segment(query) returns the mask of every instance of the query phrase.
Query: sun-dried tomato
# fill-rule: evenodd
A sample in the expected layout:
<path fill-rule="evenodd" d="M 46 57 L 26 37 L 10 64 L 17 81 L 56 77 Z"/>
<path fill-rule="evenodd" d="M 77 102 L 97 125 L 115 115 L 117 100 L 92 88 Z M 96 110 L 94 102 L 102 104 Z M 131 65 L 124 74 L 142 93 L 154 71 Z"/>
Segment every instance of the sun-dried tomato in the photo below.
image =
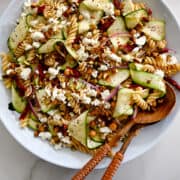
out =
<path fill-rule="evenodd" d="M 109 17 L 101 19 L 99 25 L 98 24 L 99 29 L 103 31 L 107 31 L 108 28 L 113 24 L 114 20 L 112 17 Z"/>

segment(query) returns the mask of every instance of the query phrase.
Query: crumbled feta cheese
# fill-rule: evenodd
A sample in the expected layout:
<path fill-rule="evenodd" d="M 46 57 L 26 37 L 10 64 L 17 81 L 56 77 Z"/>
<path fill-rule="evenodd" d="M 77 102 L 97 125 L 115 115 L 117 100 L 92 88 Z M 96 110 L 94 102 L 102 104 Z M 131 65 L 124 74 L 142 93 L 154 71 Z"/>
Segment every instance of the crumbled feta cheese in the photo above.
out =
<path fill-rule="evenodd" d="M 58 18 L 62 16 L 64 12 L 69 8 L 63 4 L 59 4 L 61 5 L 58 7 L 56 15 Z"/>
<path fill-rule="evenodd" d="M 80 98 L 79 94 L 73 92 L 71 95 L 77 100 L 81 99 Z"/>
<path fill-rule="evenodd" d="M 89 57 L 89 55 L 86 51 L 85 53 L 85 47 L 82 45 L 80 45 L 80 49 L 77 51 L 76 52 L 80 61 L 84 61 L 88 59 L 87 58 Z"/>
<path fill-rule="evenodd" d="M 38 49 L 41 45 L 41 43 L 37 42 L 33 42 L 33 44 L 32 44 L 34 48 Z"/>
<path fill-rule="evenodd" d="M 54 109 L 47 112 L 47 114 L 51 116 L 55 116 L 54 115 L 57 111 L 58 110 Z"/>
<path fill-rule="evenodd" d="M 49 23 L 58 24 L 59 23 L 58 19 L 52 18 L 51 17 L 48 21 Z"/>
<path fill-rule="evenodd" d="M 60 90 L 57 95 L 57 99 L 63 102 L 64 103 L 66 103 L 66 99 L 65 92 L 61 90 Z"/>
<path fill-rule="evenodd" d="M 24 2 L 24 6 L 27 7 L 31 7 L 31 0 L 27 0 Z"/>
<path fill-rule="evenodd" d="M 134 38 L 136 38 L 140 37 L 140 33 L 135 33 L 134 36 Z"/>
<path fill-rule="evenodd" d="M 62 149 L 63 146 L 62 143 L 58 143 L 60 144 L 55 144 L 54 147 L 55 150 L 59 150 Z"/>
<path fill-rule="evenodd" d="M 110 109 L 111 105 L 109 102 L 105 102 L 104 105 L 105 110 L 106 109 Z"/>
<path fill-rule="evenodd" d="M 108 90 L 103 90 L 105 91 L 101 92 L 101 95 L 102 99 L 106 99 L 110 94 L 110 91 Z"/>
<path fill-rule="evenodd" d="M 162 70 L 157 70 L 153 73 L 163 78 L 165 74 Z"/>
<path fill-rule="evenodd" d="M 47 120 L 47 117 L 43 116 L 45 117 L 40 117 L 39 120 L 42 124 L 43 123 L 47 122 L 48 118 Z"/>
<path fill-rule="evenodd" d="M 47 95 L 47 96 L 51 96 L 51 92 L 50 88 L 46 87 L 45 86 L 45 91 Z"/>
<path fill-rule="evenodd" d="M 174 64 L 178 63 L 178 61 L 176 57 L 175 56 L 171 56 L 169 64 Z"/>
<path fill-rule="evenodd" d="M 39 21 L 38 20 L 34 20 L 30 22 L 30 25 L 35 26 L 37 25 Z"/>
<path fill-rule="evenodd" d="M 113 53 L 109 54 L 108 56 L 110 59 L 120 63 L 122 62 L 122 58 Z"/>
<path fill-rule="evenodd" d="M 48 25 L 44 26 L 43 26 L 41 30 L 44 32 L 47 32 L 49 30 L 50 26 Z"/>
<path fill-rule="evenodd" d="M 142 36 L 138 38 L 135 40 L 135 43 L 140 46 L 143 46 L 146 42 L 146 36 Z"/>
<path fill-rule="evenodd" d="M 57 135 L 59 138 L 60 139 L 64 137 L 62 133 L 63 132 L 59 132 L 58 134 L 57 132 Z"/>
<path fill-rule="evenodd" d="M 106 15 L 109 16 L 109 15 L 112 16 L 114 15 L 114 5 L 111 3 L 104 3 L 104 4 L 100 4 L 101 7 L 103 5 L 103 10 L 104 10 Z"/>
<path fill-rule="evenodd" d="M 29 51 L 30 50 L 33 48 L 31 44 L 25 44 L 25 51 Z"/>
<path fill-rule="evenodd" d="M 47 132 L 41 132 L 39 133 L 39 137 L 40 137 L 44 140 L 50 140 L 52 136 L 51 133 Z"/>
<path fill-rule="evenodd" d="M 35 31 L 37 32 L 32 33 L 31 36 L 33 40 L 37 41 L 41 40 L 45 38 L 44 34 L 41 32 Z"/>
<path fill-rule="evenodd" d="M 133 53 L 137 53 L 141 48 L 140 46 L 136 47 L 132 50 Z"/>
<path fill-rule="evenodd" d="M 97 95 L 97 91 L 93 89 L 89 88 L 87 90 L 87 95 L 94 97 L 98 96 Z"/>
<path fill-rule="evenodd" d="M 93 70 L 91 75 L 93 76 L 91 77 L 97 78 L 98 74 L 98 71 L 97 70 Z"/>
<path fill-rule="evenodd" d="M 62 88 L 66 88 L 66 82 L 61 82 L 61 86 Z"/>
<path fill-rule="evenodd" d="M 71 142 L 69 136 L 65 136 L 67 137 L 63 137 L 62 136 L 61 141 L 66 144 L 71 144 Z"/>
<path fill-rule="evenodd" d="M 84 45 L 90 45 L 94 46 L 99 44 L 99 41 L 94 39 L 90 39 L 85 37 L 82 42 L 83 42 Z"/>
<path fill-rule="evenodd" d="M 82 102 L 85 104 L 90 104 L 91 102 L 91 98 L 86 96 L 84 93 L 81 97 Z"/>
<path fill-rule="evenodd" d="M 49 68 L 48 69 L 48 73 L 52 76 L 50 78 L 51 80 L 55 78 L 58 74 L 59 73 L 59 69 L 56 69 L 51 67 Z"/>
<path fill-rule="evenodd" d="M 62 118 L 61 115 L 59 113 L 55 113 L 57 114 L 53 115 L 53 119 L 56 121 L 62 120 L 60 119 Z"/>
<path fill-rule="evenodd" d="M 95 106 L 99 106 L 101 104 L 100 100 L 96 99 L 90 103 Z"/>
<path fill-rule="evenodd" d="M 8 69 L 6 72 L 7 75 L 9 75 L 13 72 L 15 71 L 12 69 Z"/>
<path fill-rule="evenodd" d="M 104 71 L 108 70 L 108 66 L 103 64 L 101 64 L 101 66 L 97 69 L 100 71 Z"/>
<path fill-rule="evenodd" d="M 98 130 L 102 133 L 104 133 L 108 134 L 112 132 L 112 130 L 108 127 L 102 127 Z"/>
<path fill-rule="evenodd" d="M 31 73 L 31 69 L 29 68 L 22 68 L 22 70 L 20 74 L 21 78 L 25 80 L 27 80 L 29 77 Z"/>

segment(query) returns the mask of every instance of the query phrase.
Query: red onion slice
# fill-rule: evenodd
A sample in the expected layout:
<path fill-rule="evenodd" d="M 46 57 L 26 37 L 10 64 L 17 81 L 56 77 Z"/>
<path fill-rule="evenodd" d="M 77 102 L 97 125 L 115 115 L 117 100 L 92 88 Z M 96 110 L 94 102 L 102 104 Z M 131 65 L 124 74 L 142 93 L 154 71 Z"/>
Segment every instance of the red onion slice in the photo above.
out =
<path fill-rule="evenodd" d="M 170 77 L 165 77 L 165 80 L 171 84 L 173 86 L 179 91 L 180 91 L 180 84 L 175 80 Z"/>
<path fill-rule="evenodd" d="M 110 94 L 105 100 L 106 101 L 110 101 L 118 92 L 121 87 L 121 85 L 119 85 L 113 89 Z"/>

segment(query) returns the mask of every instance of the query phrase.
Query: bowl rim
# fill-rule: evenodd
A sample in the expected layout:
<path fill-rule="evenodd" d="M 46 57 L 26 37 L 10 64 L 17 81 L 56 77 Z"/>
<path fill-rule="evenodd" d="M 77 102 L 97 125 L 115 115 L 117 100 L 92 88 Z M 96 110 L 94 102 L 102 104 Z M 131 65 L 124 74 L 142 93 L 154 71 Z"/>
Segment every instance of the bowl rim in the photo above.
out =
<path fill-rule="evenodd" d="M 30 148 L 26 146 L 23 142 L 18 139 L 16 135 L 15 137 L 13 134 L 6 124 L 6 122 L 4 122 L 3 117 L 0 112 L 0 121 L 1 121 L 3 126 L 5 127 L 8 132 L 16 141 L 19 144 L 25 149 L 32 154 L 36 156 L 36 157 L 41 159 L 52 164 L 66 168 L 73 169 L 80 169 L 80 167 L 74 167 L 73 165 L 69 164 L 69 166 L 62 163 L 58 163 L 53 161 L 51 158 L 47 158 L 47 155 L 46 157 L 34 151 Z M 136 152 L 135 155 L 128 158 L 128 157 L 124 159 L 123 164 L 124 164 L 138 158 L 138 157 L 142 155 L 156 145 L 167 132 L 168 129 L 172 126 L 173 122 L 174 121 L 172 121 L 168 123 L 168 124 L 164 129 L 162 133 L 158 135 L 158 137 L 152 142 L 147 145 L 143 150 L 144 151 Z M 168 3 L 163 1 L 164 0 L 160 0 L 160 2 L 165 8 L 168 13 L 170 13 L 173 19 L 177 26 L 179 33 L 180 31 L 180 24 L 174 14 L 168 6 Z M 6 14 L 11 7 L 13 7 L 15 0 L 12 0 L 8 5 L 7 7 L 2 14 L 0 18 L 0 22 L 2 22 L 4 18 L 5 20 Z M 102 166 L 97 166 L 96 169 L 102 169 L 108 167 L 105 165 L 100 165 Z"/>

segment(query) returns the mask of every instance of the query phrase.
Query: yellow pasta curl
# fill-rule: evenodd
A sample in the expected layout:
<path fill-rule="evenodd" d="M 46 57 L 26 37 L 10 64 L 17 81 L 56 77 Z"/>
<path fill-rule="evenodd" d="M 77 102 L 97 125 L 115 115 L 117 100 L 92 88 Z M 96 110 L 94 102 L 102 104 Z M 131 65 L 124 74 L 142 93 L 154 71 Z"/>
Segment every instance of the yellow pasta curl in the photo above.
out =
<path fill-rule="evenodd" d="M 145 9 L 146 9 L 146 7 L 145 3 L 134 3 L 134 10 Z"/>
<path fill-rule="evenodd" d="M 155 72 L 155 68 L 151 65 L 147 64 L 145 64 L 142 69 L 143 71 L 152 73 Z"/>
<path fill-rule="evenodd" d="M 12 87 L 13 82 L 12 78 L 8 77 L 4 78 L 3 77 L 3 82 L 6 88 L 9 89 Z"/>
<path fill-rule="evenodd" d="M 145 100 L 138 94 L 133 94 L 132 97 L 134 103 L 143 110 L 148 110 L 149 108 L 149 106 Z"/>
<path fill-rule="evenodd" d="M 162 92 L 155 90 L 154 89 L 153 93 L 150 94 L 147 99 L 147 102 L 150 106 L 155 107 L 157 104 L 156 100 L 161 96 Z"/>
<path fill-rule="evenodd" d="M 71 22 L 69 31 L 68 36 L 66 41 L 67 45 L 72 45 L 72 43 L 73 43 L 75 39 L 77 34 L 78 28 L 77 18 L 76 15 L 73 15 L 70 22 Z"/>
<path fill-rule="evenodd" d="M 0 55 L 1 59 L 2 57 L 2 71 L 5 73 L 9 68 L 11 64 L 12 58 L 9 54 L 3 53 L 1 54 Z"/>

